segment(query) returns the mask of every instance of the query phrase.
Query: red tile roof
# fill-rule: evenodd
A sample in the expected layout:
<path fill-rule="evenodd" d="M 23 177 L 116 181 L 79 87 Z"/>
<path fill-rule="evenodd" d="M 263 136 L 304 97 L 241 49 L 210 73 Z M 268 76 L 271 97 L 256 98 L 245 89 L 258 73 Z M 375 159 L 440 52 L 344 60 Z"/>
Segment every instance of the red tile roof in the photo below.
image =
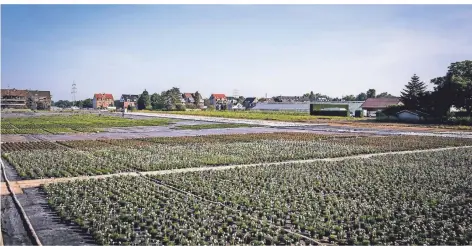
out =
<path fill-rule="evenodd" d="M 400 98 L 369 98 L 362 104 L 361 108 L 366 109 L 364 108 L 380 109 L 385 108 L 392 105 L 398 105 L 400 102 Z"/>
<path fill-rule="evenodd" d="M 192 93 L 183 93 L 183 97 L 186 98 L 193 98 Z"/>
<path fill-rule="evenodd" d="M 211 94 L 212 97 L 216 99 L 221 99 L 226 98 L 225 94 Z"/>
<path fill-rule="evenodd" d="M 109 99 L 112 100 L 114 99 L 112 94 L 100 93 L 96 93 L 95 95 L 94 93 L 94 98 L 98 99 L 103 100 Z"/>

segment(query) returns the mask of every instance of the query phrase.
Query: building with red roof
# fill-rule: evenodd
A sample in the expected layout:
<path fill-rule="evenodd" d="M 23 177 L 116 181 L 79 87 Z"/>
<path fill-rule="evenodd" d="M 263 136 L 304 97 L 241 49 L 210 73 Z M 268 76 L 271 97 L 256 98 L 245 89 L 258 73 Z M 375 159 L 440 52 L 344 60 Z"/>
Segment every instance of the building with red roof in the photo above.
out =
<path fill-rule="evenodd" d="M 114 99 L 112 94 L 102 93 L 95 93 L 93 99 L 93 108 L 96 109 L 106 109 L 106 108 L 114 106 Z"/>
<path fill-rule="evenodd" d="M 400 98 L 369 98 L 363 103 L 361 107 L 362 109 L 367 111 L 367 115 L 370 112 L 377 112 L 377 111 L 385 109 L 390 106 L 397 105 L 402 105 Z"/>
<path fill-rule="evenodd" d="M 226 104 L 227 100 L 227 96 L 226 98 L 225 94 L 211 94 L 210 99 L 209 97 L 210 103 L 211 105 L 222 104 Z"/>

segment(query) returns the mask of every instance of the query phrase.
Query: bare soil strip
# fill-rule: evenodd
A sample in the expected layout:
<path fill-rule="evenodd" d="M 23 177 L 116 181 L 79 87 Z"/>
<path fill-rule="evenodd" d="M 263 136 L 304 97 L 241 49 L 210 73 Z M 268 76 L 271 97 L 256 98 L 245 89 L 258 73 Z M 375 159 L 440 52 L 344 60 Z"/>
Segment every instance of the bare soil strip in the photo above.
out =
<path fill-rule="evenodd" d="M 209 166 L 190 168 L 176 169 L 155 171 L 139 172 L 125 172 L 113 174 L 90 176 L 85 176 L 61 178 L 40 179 L 34 180 L 28 180 L 10 181 L 11 185 L 20 188 L 15 190 L 19 192 L 22 189 L 38 187 L 44 184 L 52 183 L 65 182 L 77 180 L 100 179 L 125 175 L 135 176 L 142 175 L 160 175 L 176 173 L 195 172 L 200 171 L 223 170 L 235 168 L 248 167 L 263 166 L 278 165 L 300 163 L 307 163 L 315 161 L 337 161 L 349 159 L 368 158 L 379 156 L 399 154 L 430 152 L 450 150 L 468 148 L 472 148 L 472 146 L 462 146 L 458 147 L 447 147 L 431 149 L 415 150 L 401 151 L 385 152 L 381 153 L 365 154 L 350 156 L 331 158 L 318 159 L 296 160 L 267 163 L 260 163 L 241 165 L 213 166 Z M 4 185 L 2 181 L 2 187 Z M 2 196 L 3 195 L 3 188 L 2 191 Z"/>

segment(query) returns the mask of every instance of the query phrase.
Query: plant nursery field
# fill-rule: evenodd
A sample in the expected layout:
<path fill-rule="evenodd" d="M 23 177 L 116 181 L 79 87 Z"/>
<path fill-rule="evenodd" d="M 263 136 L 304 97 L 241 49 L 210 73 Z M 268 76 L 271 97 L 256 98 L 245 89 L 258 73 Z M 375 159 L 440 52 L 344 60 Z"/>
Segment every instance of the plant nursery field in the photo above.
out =
<path fill-rule="evenodd" d="M 189 115 L 216 117 L 234 118 L 241 119 L 266 120 L 286 121 L 301 122 L 307 122 L 312 121 L 317 119 L 332 120 L 351 121 L 355 121 L 364 120 L 361 118 L 347 117 L 325 116 L 312 116 L 307 112 L 276 111 L 251 111 L 247 110 L 241 111 L 218 111 L 215 110 L 211 111 L 160 111 L 160 113 L 172 114 Z M 148 111 L 151 112 L 156 112 L 154 111 Z"/>
<path fill-rule="evenodd" d="M 382 136 L 382 132 L 327 132 L 286 127 L 225 129 L 249 126 L 242 124 L 220 124 L 196 122 L 178 122 L 164 118 L 137 116 L 126 118 L 92 114 L 2 117 L 2 134 L 26 134 L 9 136 L 24 138 L 1 143 L 2 173 L 9 179 L 2 178 L 2 235 L 7 245 L 34 244 L 27 231 L 25 219 L 19 215 L 22 206 L 43 245 L 63 244 L 69 240 L 75 245 L 94 243 L 104 245 L 309 245 L 327 244 L 350 245 L 471 245 L 472 239 L 472 138 L 404 135 Z M 275 117 L 296 121 L 301 117 L 312 117 L 298 114 L 246 112 L 216 112 L 242 118 Z M 81 132 L 81 134 L 40 136 L 31 134 L 59 134 Z M 89 134 L 112 127 L 131 127 L 108 129 L 107 133 Z M 137 126 L 166 126 L 175 123 L 172 127 L 132 127 Z M 7 196 L 3 194 L 3 187 L 9 187 Z M 250 133 L 263 130 L 275 132 Z M 231 131 L 244 134 L 225 134 Z"/>
<path fill-rule="evenodd" d="M 403 129 L 432 130 L 452 130 L 471 131 L 472 127 L 465 125 L 432 124 L 420 124 L 396 122 L 388 122 L 376 121 L 375 118 L 363 117 L 365 118 L 351 117 L 325 116 L 313 116 L 306 112 L 280 111 L 252 111 L 248 110 L 240 111 L 218 111 L 214 110 L 212 111 L 145 111 L 149 113 L 161 113 L 168 114 L 189 115 L 211 117 L 218 117 L 240 119 L 263 120 L 268 120 L 290 122 L 292 122 L 326 123 L 332 125 L 336 125 L 352 127 L 380 128 L 383 129 Z"/>
<path fill-rule="evenodd" d="M 158 118 L 142 119 L 137 119 L 121 118 L 117 117 L 93 114 L 77 114 L 73 115 L 58 115 L 29 117 L 14 117 L 2 118 L 1 134 L 49 134 L 83 132 L 94 132 L 101 131 L 105 128 L 116 127 L 147 126 L 155 126 L 168 125 L 171 121 L 167 119 Z"/>
<path fill-rule="evenodd" d="M 457 146 L 472 145 L 472 139 L 463 139 L 411 136 L 381 137 L 337 137 L 307 133 L 270 133 L 268 134 L 217 135 L 194 137 L 170 137 L 139 139 L 70 141 L 60 142 L 61 146 L 41 143 L 43 142 L 23 144 L 10 143 L 2 145 L 3 156 L 17 170 L 19 175 L 25 179 L 34 179 L 56 177 L 69 177 L 89 175 L 98 175 L 136 171 L 154 171 L 207 166 L 236 165 L 270 162 L 327 158 L 373 153 Z M 28 149 L 22 151 L 22 146 Z"/>
<path fill-rule="evenodd" d="M 316 244 L 320 242 L 339 244 L 397 244 L 466 245 L 472 243 L 471 156 L 468 148 L 444 151 L 383 156 L 366 159 L 352 159 L 334 162 L 312 162 L 260 167 L 243 167 L 220 171 L 193 172 L 145 177 L 119 177 L 48 185 L 44 186 L 50 206 L 58 213 L 64 223 L 73 222 L 92 235 L 99 244 L 167 244 L 171 245 L 224 244 L 252 244 L 259 245 Z"/>

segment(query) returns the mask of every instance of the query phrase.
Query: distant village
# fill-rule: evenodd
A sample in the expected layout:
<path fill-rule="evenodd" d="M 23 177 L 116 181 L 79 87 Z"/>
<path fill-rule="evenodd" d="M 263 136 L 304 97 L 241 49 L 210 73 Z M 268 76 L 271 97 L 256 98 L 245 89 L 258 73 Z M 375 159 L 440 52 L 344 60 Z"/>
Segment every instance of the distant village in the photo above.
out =
<path fill-rule="evenodd" d="M 62 100 L 53 103 L 50 91 L 27 90 L 11 89 L 2 89 L 1 92 L 2 109 L 58 110 L 69 109 L 80 109 L 85 108 L 101 110 L 120 110 L 131 111 L 142 109 L 185 110 L 249 110 L 272 111 L 298 111 L 302 112 L 323 111 L 345 111 L 340 116 L 355 116 L 357 112 L 362 111 L 362 116 L 375 116 L 375 112 L 386 108 L 393 105 L 401 105 L 400 98 L 391 95 L 387 93 L 382 93 L 376 97 L 375 90 L 371 89 L 366 93 L 361 93 L 356 97 L 352 96 L 348 96 L 344 98 L 333 98 L 311 92 L 301 96 L 288 96 L 262 97 L 258 98 L 254 97 L 230 96 L 220 93 L 213 93 L 207 98 L 203 98 L 198 92 L 194 93 L 183 92 L 182 94 L 178 88 L 173 88 L 174 92 L 178 90 L 178 96 L 168 96 L 162 103 L 161 108 L 155 106 L 154 101 L 160 100 L 152 97 L 162 97 L 171 90 L 158 94 L 148 95 L 148 105 L 140 108 L 138 104 L 140 99 L 147 91 L 142 94 L 122 94 L 120 98 L 116 100 L 111 93 L 95 93 L 91 99 L 81 100 L 75 102 Z M 337 115 L 329 112 L 320 115 Z M 309 105 L 323 105 L 323 107 L 311 106 Z M 173 102 L 169 102 L 168 98 L 172 98 Z"/>

